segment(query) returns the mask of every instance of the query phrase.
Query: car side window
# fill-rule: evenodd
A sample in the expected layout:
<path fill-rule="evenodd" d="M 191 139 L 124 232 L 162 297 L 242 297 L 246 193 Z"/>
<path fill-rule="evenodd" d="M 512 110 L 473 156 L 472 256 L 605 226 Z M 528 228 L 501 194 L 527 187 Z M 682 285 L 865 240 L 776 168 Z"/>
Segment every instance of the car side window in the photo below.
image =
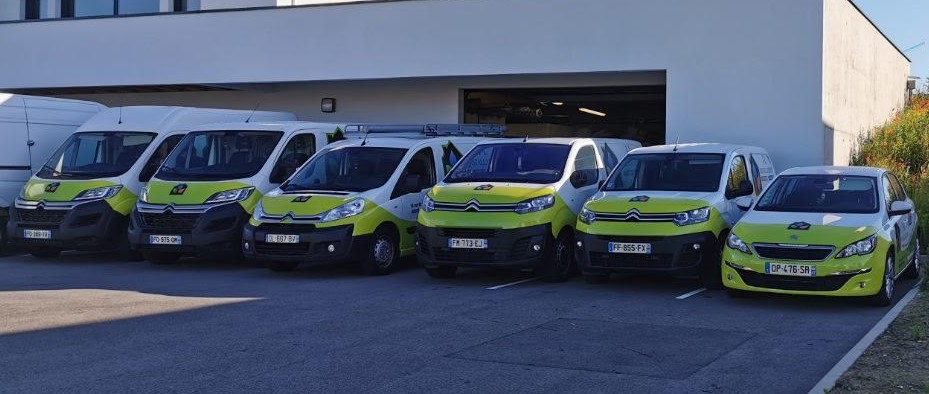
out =
<path fill-rule="evenodd" d="M 436 180 L 435 161 L 433 155 L 432 147 L 426 147 L 414 154 L 404 169 L 391 195 L 391 200 L 407 194 L 421 191 L 436 185 Z"/>
<path fill-rule="evenodd" d="M 737 192 L 741 183 L 744 181 L 749 181 L 748 171 L 744 157 L 740 155 L 733 158 L 728 176 L 728 179 L 726 189 L 727 193 L 732 192 Z"/>
<path fill-rule="evenodd" d="M 315 135 L 311 133 L 295 134 L 286 144 L 270 174 L 269 179 L 271 183 L 278 184 L 282 183 L 288 178 L 315 153 Z"/>
<path fill-rule="evenodd" d="M 888 173 L 889 181 L 890 179 L 891 186 L 894 191 L 895 198 L 894 201 L 904 201 L 908 198 L 905 190 L 897 177 L 893 173 Z"/>
<path fill-rule="evenodd" d="M 596 157 L 595 147 L 587 145 L 579 149 L 574 162 L 574 172 L 572 173 L 570 181 L 575 188 L 580 188 L 596 184 L 598 182 L 599 174 Z"/>
<path fill-rule="evenodd" d="M 882 185 L 883 193 L 885 200 L 885 204 L 889 212 L 890 207 L 892 203 L 896 198 L 893 187 L 886 173 L 882 178 Z"/>
<path fill-rule="evenodd" d="M 168 155 L 176 146 L 185 135 L 179 134 L 167 137 L 162 142 L 155 150 L 140 172 L 138 178 L 140 182 L 147 182 L 152 178 Z"/>

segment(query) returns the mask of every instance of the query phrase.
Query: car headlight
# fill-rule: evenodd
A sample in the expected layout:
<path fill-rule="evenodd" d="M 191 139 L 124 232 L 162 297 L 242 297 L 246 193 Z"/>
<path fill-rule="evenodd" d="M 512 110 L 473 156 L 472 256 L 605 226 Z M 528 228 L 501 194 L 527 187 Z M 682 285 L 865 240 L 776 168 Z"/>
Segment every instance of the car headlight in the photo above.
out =
<path fill-rule="evenodd" d="M 427 195 L 426 196 L 425 194 L 420 207 L 422 211 L 426 212 L 430 212 L 434 211 L 434 200 L 433 200 Z"/>
<path fill-rule="evenodd" d="M 585 207 L 583 207 L 578 217 L 580 221 L 586 224 L 592 224 L 596 219 L 596 214 L 592 211 L 588 209 Z"/>
<path fill-rule="evenodd" d="M 227 203 L 241 201 L 247 199 L 255 189 L 253 186 L 245 188 L 223 191 L 214 194 L 205 201 L 205 204 Z"/>
<path fill-rule="evenodd" d="M 78 194 L 73 200 L 76 201 L 81 201 L 102 199 L 106 199 L 110 198 L 114 196 L 122 189 L 123 185 L 117 185 L 111 186 L 104 187 L 85 190 Z"/>
<path fill-rule="evenodd" d="M 841 250 L 836 256 L 836 258 L 844 258 L 859 255 L 866 255 L 872 253 L 876 247 L 877 233 L 871 236 L 848 245 Z"/>
<path fill-rule="evenodd" d="M 523 214 L 541 211 L 553 207 L 555 200 L 554 195 L 547 195 L 545 196 L 538 197 L 521 202 L 516 205 L 515 212 L 519 214 Z"/>
<path fill-rule="evenodd" d="M 256 221 L 260 221 L 263 216 L 265 216 L 265 215 L 261 202 L 259 201 L 255 206 L 253 210 L 252 218 Z"/>
<path fill-rule="evenodd" d="M 752 254 L 750 249 L 735 233 L 730 233 L 727 239 L 727 246 L 731 249 L 739 251 L 743 253 L 751 255 Z"/>
<path fill-rule="evenodd" d="M 343 219 L 363 213 L 365 203 L 363 199 L 355 199 L 328 211 L 324 214 L 322 216 L 321 222 L 329 222 Z"/>
<path fill-rule="evenodd" d="M 677 213 L 674 218 L 674 223 L 678 226 L 683 226 L 697 224 L 707 222 L 710 216 L 710 207 L 704 207 L 702 208 L 696 209 L 684 212 Z"/>

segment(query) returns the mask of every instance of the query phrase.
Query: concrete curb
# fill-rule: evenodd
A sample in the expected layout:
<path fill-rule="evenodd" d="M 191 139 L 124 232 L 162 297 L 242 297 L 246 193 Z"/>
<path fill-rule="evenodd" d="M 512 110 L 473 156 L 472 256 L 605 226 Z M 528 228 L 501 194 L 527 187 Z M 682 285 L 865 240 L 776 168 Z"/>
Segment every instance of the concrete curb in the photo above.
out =
<path fill-rule="evenodd" d="M 821 394 L 833 389 L 837 381 L 861 356 L 870 346 L 889 326 L 898 316 L 902 311 L 915 298 L 923 281 L 919 281 L 873 328 L 869 332 L 829 371 L 825 375 L 809 392 L 809 394 Z"/>

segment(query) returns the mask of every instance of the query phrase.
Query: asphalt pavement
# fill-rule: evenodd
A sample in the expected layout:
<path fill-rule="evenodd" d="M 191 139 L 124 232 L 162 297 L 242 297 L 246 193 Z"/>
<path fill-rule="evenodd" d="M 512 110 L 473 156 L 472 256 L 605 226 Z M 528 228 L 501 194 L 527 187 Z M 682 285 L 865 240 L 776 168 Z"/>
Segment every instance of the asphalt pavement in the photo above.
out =
<path fill-rule="evenodd" d="M 567 283 L 546 283 L 525 272 L 466 271 L 450 281 L 432 279 L 414 265 L 386 277 L 364 277 L 348 267 L 317 267 L 284 274 L 241 263 L 190 260 L 171 266 L 119 262 L 103 255 L 73 254 L 50 260 L 21 256 L 0 258 L 0 392 L 138 393 L 261 392 L 480 392 L 535 393 L 593 392 L 728 393 L 806 393 L 890 309 L 867 306 L 861 300 L 763 295 L 731 300 L 723 291 L 700 291 L 696 280 L 641 276 L 616 277 L 606 285 L 589 285 L 578 278 Z M 898 299 L 914 283 L 898 283 Z"/>

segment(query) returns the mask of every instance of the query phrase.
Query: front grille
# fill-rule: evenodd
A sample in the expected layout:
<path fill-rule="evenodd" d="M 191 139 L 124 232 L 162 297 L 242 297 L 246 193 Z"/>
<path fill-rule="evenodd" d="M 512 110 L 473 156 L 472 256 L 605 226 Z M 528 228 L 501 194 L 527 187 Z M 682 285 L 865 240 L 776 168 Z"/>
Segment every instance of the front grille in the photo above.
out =
<path fill-rule="evenodd" d="M 609 253 L 591 252 L 589 255 L 591 265 L 595 267 L 608 268 L 622 268 L 665 269 L 673 267 L 673 254 L 627 254 Z"/>
<path fill-rule="evenodd" d="M 282 256 L 301 256 L 309 254 L 309 243 L 283 244 L 260 242 L 255 242 L 255 251 L 259 254 L 263 255 Z"/>
<path fill-rule="evenodd" d="M 167 213 L 139 213 L 143 228 L 147 229 L 162 230 L 191 231 L 196 225 L 199 215 L 189 214 Z"/>
<path fill-rule="evenodd" d="M 314 232 L 316 228 L 314 225 L 290 224 L 282 224 L 275 223 L 271 224 L 261 224 L 255 231 L 261 231 L 272 234 L 297 234 Z"/>
<path fill-rule="evenodd" d="M 637 211 L 632 211 L 625 213 L 607 213 L 595 212 L 594 215 L 596 221 L 614 222 L 672 222 L 677 215 L 674 213 L 660 213 L 656 214 L 652 213 L 640 213 Z"/>
<path fill-rule="evenodd" d="M 795 277 L 771 275 L 748 271 L 739 270 L 738 273 L 747 285 L 754 287 L 783 290 L 804 291 L 836 291 L 843 287 L 851 277 L 843 275 L 839 276 L 815 277 Z"/>
<path fill-rule="evenodd" d="M 29 209 L 23 209 L 17 208 L 17 213 L 19 216 L 22 223 L 29 224 L 50 225 L 55 226 L 59 225 L 63 222 L 64 218 L 68 211 L 64 210 Z"/>
<path fill-rule="evenodd" d="M 753 245 L 756 252 L 760 257 L 769 259 L 801 261 L 822 261 L 829 257 L 835 249 L 831 246 L 795 246 L 773 245 L 764 245 L 757 244 Z"/>
<path fill-rule="evenodd" d="M 439 235 L 443 237 L 454 238 L 484 239 L 490 239 L 495 237 L 498 233 L 498 231 L 493 229 L 476 229 L 454 228 L 443 228 L 439 230 Z"/>

